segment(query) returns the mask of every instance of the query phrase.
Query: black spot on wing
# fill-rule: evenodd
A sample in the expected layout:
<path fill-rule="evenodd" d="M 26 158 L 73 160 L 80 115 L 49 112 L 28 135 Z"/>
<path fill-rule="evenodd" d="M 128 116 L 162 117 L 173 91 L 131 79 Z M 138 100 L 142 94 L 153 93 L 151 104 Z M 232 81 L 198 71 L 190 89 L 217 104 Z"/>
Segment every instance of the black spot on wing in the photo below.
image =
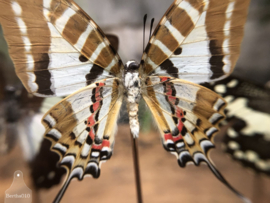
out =
<path fill-rule="evenodd" d="M 95 144 L 98 145 L 102 144 L 102 139 L 101 139 L 97 137 L 95 137 L 94 140 Z"/>
<path fill-rule="evenodd" d="M 85 56 L 81 55 L 80 54 L 79 59 L 81 62 L 87 62 L 88 60 Z"/>
<path fill-rule="evenodd" d="M 91 73 L 89 73 L 85 76 L 87 81 L 87 85 L 89 85 L 95 81 L 98 77 L 100 74 L 101 76 L 104 70 L 103 68 L 95 64 L 94 64 L 91 69 L 90 72 Z"/>
<path fill-rule="evenodd" d="M 53 127 L 50 122 L 45 119 L 43 119 L 43 122 L 46 123 L 49 128 L 52 128 Z"/>
<path fill-rule="evenodd" d="M 216 40 L 211 40 L 209 44 L 210 54 L 211 52 L 212 56 L 209 61 L 211 70 L 213 72 L 213 76 L 212 74 L 211 79 L 215 79 L 220 77 L 224 75 L 223 68 L 224 64 L 223 60 L 224 54 L 223 56 L 222 48 L 220 47 L 218 47 Z"/>
<path fill-rule="evenodd" d="M 75 143 L 75 147 L 77 145 L 81 148 L 82 147 L 82 143 L 80 143 L 80 142 L 76 140 Z"/>
<path fill-rule="evenodd" d="M 112 154 L 112 152 L 108 151 L 101 151 L 100 154 L 100 160 L 107 160 L 111 158 Z"/>
<path fill-rule="evenodd" d="M 174 123 L 177 124 L 178 124 L 178 118 L 177 117 L 173 117 Z"/>
<path fill-rule="evenodd" d="M 34 73 L 36 77 L 36 79 L 35 81 L 38 86 L 37 94 L 38 93 L 46 95 L 53 95 L 54 93 L 51 89 L 51 84 L 52 86 L 51 79 L 51 74 L 48 69 L 49 63 L 50 62 L 49 55 L 46 53 L 42 53 L 39 58 L 35 59 L 35 63 L 34 68 L 35 66 L 35 71 Z"/>
<path fill-rule="evenodd" d="M 71 131 L 70 136 L 71 140 L 72 140 L 76 139 L 76 137 L 73 131 L 72 133 Z"/>
<path fill-rule="evenodd" d="M 99 119 L 99 115 L 100 111 L 99 109 L 95 115 L 95 120 L 98 121 Z M 102 102 L 102 101 L 101 100 L 101 102 Z"/>
<path fill-rule="evenodd" d="M 174 55 L 180 55 L 182 52 L 182 48 L 181 47 L 177 48 L 174 52 Z"/>
<path fill-rule="evenodd" d="M 187 133 L 187 130 L 185 126 L 183 126 L 181 133 L 183 136 Z"/>
<path fill-rule="evenodd" d="M 91 105 L 90 108 L 90 112 L 93 113 L 94 113 L 93 105 Z"/>
<path fill-rule="evenodd" d="M 91 161 L 87 163 L 91 163 L 92 164 L 88 167 L 87 168 L 85 171 L 85 174 L 90 174 L 94 177 L 92 178 L 98 178 L 100 175 L 100 168 L 98 167 L 98 163 L 95 161 Z"/>
<path fill-rule="evenodd" d="M 176 126 L 172 132 L 172 136 L 178 136 L 179 134 L 180 133 L 178 128 Z"/>
<path fill-rule="evenodd" d="M 214 125 L 215 125 L 225 117 L 221 115 L 220 115 L 211 123 Z"/>
<path fill-rule="evenodd" d="M 100 124 L 95 124 L 93 128 L 95 133 L 96 132 L 97 132 L 99 125 Z M 95 143 L 98 143 L 96 139 L 95 138 Z"/>
<path fill-rule="evenodd" d="M 86 142 L 88 145 L 92 145 L 93 141 L 90 136 L 87 136 L 86 141 Z"/>
<path fill-rule="evenodd" d="M 174 68 L 174 64 L 168 59 L 164 61 L 160 66 L 161 70 L 165 70 L 167 73 L 173 77 L 178 78 L 178 70 L 175 66 Z"/>
<path fill-rule="evenodd" d="M 46 137 L 50 138 L 56 142 L 58 141 L 58 139 L 55 135 L 48 133 L 47 132 Z"/>
<path fill-rule="evenodd" d="M 103 140 L 109 140 L 110 137 L 108 135 L 104 135 L 103 138 Z"/>
<path fill-rule="evenodd" d="M 198 127 L 202 124 L 202 120 L 201 119 L 197 119 L 196 123 L 196 127 L 197 125 Z"/>
<path fill-rule="evenodd" d="M 179 153 L 178 164 L 180 167 L 185 167 L 188 162 L 193 162 L 193 158 L 191 156 L 188 152 L 187 150 L 183 150 Z"/>

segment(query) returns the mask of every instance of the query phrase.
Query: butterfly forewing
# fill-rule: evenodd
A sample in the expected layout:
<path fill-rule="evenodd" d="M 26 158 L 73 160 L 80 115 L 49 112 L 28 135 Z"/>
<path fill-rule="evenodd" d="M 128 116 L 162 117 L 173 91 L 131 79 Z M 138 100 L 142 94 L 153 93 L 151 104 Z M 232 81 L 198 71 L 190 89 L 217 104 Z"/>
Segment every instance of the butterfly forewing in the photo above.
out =
<path fill-rule="evenodd" d="M 243 28 L 246 18 L 249 1 L 245 0 L 227 0 L 223 1 L 213 0 L 176 0 L 167 11 L 161 20 L 144 52 L 140 69 L 141 76 L 146 78 L 146 75 L 152 75 L 169 76 L 187 80 L 192 82 L 199 83 L 222 79 L 231 73 L 239 56 L 241 42 L 243 37 Z"/>
<path fill-rule="evenodd" d="M 119 76 L 122 68 L 122 63 L 107 39 L 96 23 L 72 1 L 60 0 L 38 0 L 34 1 L 22 0 L 17 1 L 0 1 L 0 8 L 1 16 L 0 21 L 3 27 L 4 34 L 9 46 L 9 52 L 15 66 L 16 72 L 19 77 L 28 91 L 39 96 L 59 96 L 68 95 L 87 85 L 99 79 L 115 76 Z"/>

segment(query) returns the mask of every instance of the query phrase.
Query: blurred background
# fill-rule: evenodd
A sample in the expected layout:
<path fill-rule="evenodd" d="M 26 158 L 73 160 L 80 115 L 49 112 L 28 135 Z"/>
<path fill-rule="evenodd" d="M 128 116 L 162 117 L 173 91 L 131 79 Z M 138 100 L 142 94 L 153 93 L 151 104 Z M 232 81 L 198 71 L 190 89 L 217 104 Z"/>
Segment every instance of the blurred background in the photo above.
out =
<path fill-rule="evenodd" d="M 45 99 L 37 98 L 27 94 L 16 75 L 12 62 L 9 57 L 6 43 L 0 29 L 0 179 L 0 199 L 3 201 L 5 192 L 11 185 L 13 178 L 13 173 L 17 170 L 23 171 L 25 183 L 33 192 L 33 202 L 52 202 L 59 190 L 64 179 L 64 170 L 58 168 L 54 165 L 57 160 L 57 155 L 48 151 L 50 143 L 42 139 L 44 129 L 40 122 L 42 115 L 59 100 L 59 98 Z M 222 203 L 233 202 L 242 202 L 214 177 L 208 167 L 204 165 L 197 167 L 190 165 L 183 169 L 179 167 L 175 158 L 163 149 L 158 133 L 153 126 L 149 112 L 141 110 L 144 114 L 140 115 L 142 128 L 139 139 L 139 153 L 143 194 L 144 202 L 208 202 Z M 140 60 L 143 48 L 142 38 L 143 34 L 143 17 L 146 13 L 149 18 L 146 25 L 146 36 L 148 36 L 151 18 L 155 18 L 154 28 L 173 0 L 75 0 L 94 20 L 105 33 L 118 35 L 120 43 L 118 52 L 124 63 L 131 59 Z M 121 112 L 123 119 L 119 120 L 119 125 L 113 157 L 106 163 L 102 165 L 101 175 L 99 179 L 86 178 L 82 181 L 73 180 L 61 202 L 73 202 L 77 201 L 84 202 L 136 202 L 136 196 L 130 136 L 125 114 Z M 270 0 L 251 0 L 248 18 L 245 29 L 245 34 L 241 54 L 234 73 L 236 75 L 264 86 L 270 79 Z M 216 138 L 216 149 L 211 150 L 211 157 L 216 166 L 228 181 L 243 194 L 254 202 L 263 203 L 270 202 L 270 181 L 269 176 L 255 172 L 251 169 L 243 166 L 222 151 L 223 136 L 221 132 Z"/>

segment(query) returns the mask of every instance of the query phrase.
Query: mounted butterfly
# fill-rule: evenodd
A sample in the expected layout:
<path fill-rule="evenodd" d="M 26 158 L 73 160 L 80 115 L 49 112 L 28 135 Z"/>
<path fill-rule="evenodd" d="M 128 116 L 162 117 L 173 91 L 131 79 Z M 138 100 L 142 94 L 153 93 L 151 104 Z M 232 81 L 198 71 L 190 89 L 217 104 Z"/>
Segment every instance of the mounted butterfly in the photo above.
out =
<path fill-rule="evenodd" d="M 155 30 L 143 54 L 140 64 L 130 60 L 124 65 L 104 34 L 94 21 L 77 5 L 72 0 L 0 0 L 0 19 L 17 74 L 29 92 L 42 97 L 70 95 L 53 107 L 43 118 L 43 123 L 46 128 L 45 137 L 52 141 L 52 149 L 60 155 L 61 164 L 66 167 L 68 173 L 66 181 L 55 200 L 59 202 L 71 179 L 75 177 L 82 179 L 87 173 L 98 179 L 100 173 L 100 163 L 111 158 L 117 119 L 122 102 L 125 97 L 127 104 L 131 131 L 135 139 L 139 136 L 138 102 L 142 97 L 151 111 L 159 129 L 164 148 L 176 156 L 180 166 L 184 167 L 189 161 L 197 165 L 205 161 L 215 176 L 245 201 L 248 201 L 227 183 L 208 158 L 208 150 L 213 147 L 212 138 L 218 130 L 218 124 L 224 117 L 225 102 L 221 96 L 197 84 L 223 79 L 231 73 L 238 58 L 243 34 L 243 28 L 246 18 L 249 0 L 175 0 L 164 15 Z"/>

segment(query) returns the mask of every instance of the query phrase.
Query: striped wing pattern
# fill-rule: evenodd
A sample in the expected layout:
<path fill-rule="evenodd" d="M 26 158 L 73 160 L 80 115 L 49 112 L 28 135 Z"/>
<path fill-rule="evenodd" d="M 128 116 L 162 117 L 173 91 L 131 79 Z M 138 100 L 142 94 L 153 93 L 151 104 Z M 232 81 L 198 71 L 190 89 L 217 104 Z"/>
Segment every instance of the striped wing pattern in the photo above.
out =
<path fill-rule="evenodd" d="M 139 72 L 142 78 L 143 89 L 142 94 L 155 119 L 162 138 L 164 148 L 174 154 L 178 160 L 179 166 L 184 167 L 187 162 L 193 162 L 197 166 L 201 162 L 206 162 L 209 167 L 216 177 L 241 198 L 245 201 L 249 201 L 228 184 L 211 162 L 207 153 L 209 149 L 215 147 L 211 139 L 218 130 L 218 123 L 225 117 L 224 114 L 225 101 L 215 93 L 192 83 L 199 83 L 215 81 L 228 76 L 233 70 L 239 55 L 241 42 L 243 37 L 243 29 L 246 18 L 249 1 L 245 0 L 227 0 L 223 1 L 213 0 L 175 0 L 162 18 L 155 30 L 143 54 Z"/>
<path fill-rule="evenodd" d="M 257 172 L 270 175 L 270 155 L 269 146 L 270 132 L 269 128 L 270 120 L 270 90 L 246 80 L 235 76 L 230 76 L 224 80 L 210 84 L 203 84 L 208 88 L 213 90 L 223 96 L 228 103 L 226 110 L 226 122 L 221 124 L 227 127 L 224 142 L 226 152 L 230 154 L 235 159 L 241 162 L 243 165 L 253 169 Z"/>
<path fill-rule="evenodd" d="M 179 165 L 183 168 L 187 162 L 192 161 L 199 165 L 199 157 L 205 156 L 210 148 L 214 147 L 211 139 L 218 130 L 218 126 L 219 121 L 225 118 L 223 111 L 225 106 L 225 101 L 219 96 L 213 92 L 196 84 L 179 79 L 157 76 L 152 76 L 149 79 L 145 88 L 146 93 L 143 97 L 150 108 L 158 125 L 159 130 L 161 134 L 164 148 L 168 151 L 176 153 Z"/>
<path fill-rule="evenodd" d="M 16 72 L 19 77 L 28 91 L 38 96 L 63 96 L 68 95 L 86 86 L 99 79 L 119 76 L 123 65 L 118 56 L 103 33 L 93 20 L 76 5 L 73 1 L 65 0 L 24 0 L 12 1 L 0 0 L 1 23 L 4 28 L 4 34 L 9 46 L 9 52 L 15 66 Z M 76 29 L 70 29 L 70 27 L 76 27 Z"/>
<path fill-rule="evenodd" d="M 87 173 L 95 178 L 99 177 L 101 162 L 109 159 L 112 153 L 116 123 L 123 97 L 126 96 L 123 82 L 124 68 L 120 59 L 101 30 L 89 16 L 71 0 L 0 0 L 0 19 L 15 67 L 17 74 L 28 91 L 38 96 L 61 96 L 71 94 L 53 107 L 43 118 L 43 123 L 46 128 L 45 137 L 52 141 L 51 149 L 60 155 L 60 162 L 68 171 L 67 179 L 55 200 L 59 202 L 72 178 L 76 177 L 81 180 Z M 183 168 L 189 161 L 199 165 L 201 161 L 205 161 L 216 177 L 242 198 L 240 194 L 231 187 L 216 169 L 209 159 L 207 151 L 213 147 L 212 137 L 218 130 L 218 124 L 224 117 L 225 101 L 215 93 L 194 83 L 199 83 L 219 80 L 231 73 L 238 57 L 249 0 L 175 0 L 163 17 L 154 32 L 143 54 L 139 70 L 142 96 L 151 110 L 160 132 L 164 148 L 168 151 L 176 155 L 179 165 Z M 136 87 L 138 90 L 139 82 Z"/>
<path fill-rule="evenodd" d="M 116 123 L 118 115 L 122 102 L 122 92 L 120 91 L 118 79 L 114 78 L 115 79 L 106 79 L 93 83 L 90 85 L 67 97 L 54 106 L 43 118 L 43 123 L 46 128 L 45 137 L 52 141 L 51 150 L 56 151 L 60 156 L 60 164 L 66 168 L 68 172 L 68 177 L 62 189 L 56 199 L 56 203 L 60 200 L 72 178 L 76 177 L 81 181 L 84 175 L 88 174 L 95 178 L 98 178 L 100 174 L 100 166 L 102 162 L 108 160 L 111 156 L 114 143 L 114 135 L 116 128 Z"/>
<path fill-rule="evenodd" d="M 248 200 L 232 187 L 223 177 L 210 160 L 208 150 L 214 147 L 213 141 L 213 137 L 219 130 L 218 126 L 219 122 L 225 118 L 224 111 L 226 104 L 225 100 L 223 98 L 212 91 L 199 85 L 183 80 L 169 77 L 155 76 L 150 76 L 146 83 L 145 90 L 143 97 L 151 111 L 156 122 L 160 133 L 164 148 L 176 156 L 178 163 L 180 167 L 185 167 L 187 163 L 194 163 L 197 167 L 201 162 L 205 162 L 216 177 L 241 198 L 248 203 Z"/>
<path fill-rule="evenodd" d="M 227 76 L 232 72 L 239 55 L 241 42 L 243 37 L 243 29 L 247 13 L 247 9 L 249 5 L 249 0 L 226 0 L 222 1 L 218 0 L 175 0 L 163 17 L 153 34 L 148 45 L 145 50 L 142 59 L 140 71 L 143 76 L 152 75 L 169 76 L 197 83 L 209 82 L 222 79 Z"/>

